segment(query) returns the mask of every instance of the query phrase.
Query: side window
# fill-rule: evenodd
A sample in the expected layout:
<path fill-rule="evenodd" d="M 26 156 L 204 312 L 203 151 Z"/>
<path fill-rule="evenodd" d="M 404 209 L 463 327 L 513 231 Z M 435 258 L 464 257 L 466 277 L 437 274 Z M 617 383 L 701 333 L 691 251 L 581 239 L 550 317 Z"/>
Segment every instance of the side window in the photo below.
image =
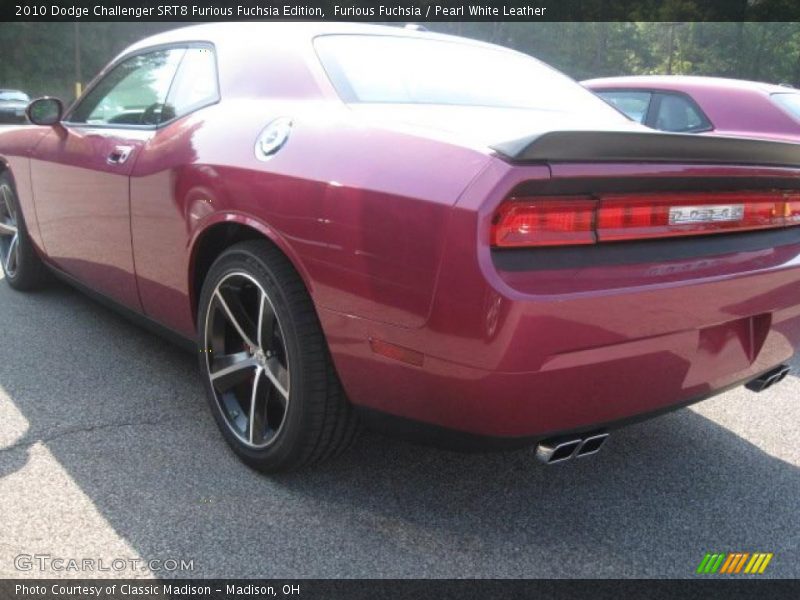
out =
<path fill-rule="evenodd" d="M 598 91 L 597 94 L 609 104 L 625 114 L 632 119 L 640 123 L 644 123 L 652 98 L 652 93 L 648 92 L 630 91 Z"/>
<path fill-rule="evenodd" d="M 786 92 L 788 93 L 776 93 L 771 95 L 771 100 L 796 120 L 800 120 L 800 93 Z"/>
<path fill-rule="evenodd" d="M 653 125 L 657 129 L 670 132 L 693 132 L 710 130 L 713 126 L 689 97 L 677 94 L 665 94 L 657 94 L 658 102 L 655 119 Z"/>
<path fill-rule="evenodd" d="M 172 48 L 134 56 L 118 64 L 95 86 L 72 112 L 68 119 L 72 123 L 82 123 L 96 125 L 155 125 L 162 120 L 161 116 L 169 90 L 179 64 L 187 49 L 181 48 Z"/>
<path fill-rule="evenodd" d="M 161 122 L 186 115 L 193 111 L 217 101 L 219 97 L 215 57 L 213 52 L 210 48 L 202 47 L 193 47 L 187 49 L 171 87 L 162 114 Z"/>

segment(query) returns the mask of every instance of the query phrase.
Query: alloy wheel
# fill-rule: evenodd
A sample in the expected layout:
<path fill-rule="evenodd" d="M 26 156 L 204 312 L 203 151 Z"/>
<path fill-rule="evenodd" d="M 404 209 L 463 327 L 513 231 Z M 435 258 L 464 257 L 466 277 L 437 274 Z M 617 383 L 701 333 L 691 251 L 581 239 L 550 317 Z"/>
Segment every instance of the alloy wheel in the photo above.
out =
<path fill-rule="evenodd" d="M 19 241 L 18 224 L 14 193 L 8 185 L 4 184 L 0 186 L 0 258 L 7 276 L 12 277 L 16 274 L 19 260 Z"/>
<path fill-rule="evenodd" d="M 253 277 L 242 271 L 226 274 L 215 287 L 205 318 L 204 346 L 205 362 L 212 390 L 223 419 L 234 435 L 247 446 L 259 449 L 269 446 L 279 435 L 285 422 L 290 400 L 290 363 L 282 328 L 273 304 L 265 290 Z"/>

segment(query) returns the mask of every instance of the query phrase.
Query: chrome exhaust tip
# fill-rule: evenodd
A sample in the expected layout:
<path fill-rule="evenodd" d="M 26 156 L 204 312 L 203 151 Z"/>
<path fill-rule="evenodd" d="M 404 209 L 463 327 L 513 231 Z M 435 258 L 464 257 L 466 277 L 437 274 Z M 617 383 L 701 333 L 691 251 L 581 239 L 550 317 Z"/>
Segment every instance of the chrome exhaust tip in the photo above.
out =
<path fill-rule="evenodd" d="M 609 436 L 609 433 L 598 433 L 584 438 L 583 442 L 576 452 L 575 456 L 579 458 L 595 454 L 601 450 Z"/>
<path fill-rule="evenodd" d="M 576 437 L 568 436 L 548 439 L 536 444 L 536 456 L 539 461 L 548 465 L 564 462 L 573 458 L 583 457 L 595 454 L 602 448 L 609 436 L 607 432 L 595 432 Z"/>
<path fill-rule="evenodd" d="M 785 379 L 792 369 L 787 365 L 780 365 L 774 369 L 745 384 L 746 388 L 754 392 L 762 392 Z"/>
<path fill-rule="evenodd" d="M 536 456 L 539 461 L 547 465 L 563 462 L 572 458 L 575 452 L 582 445 L 582 439 L 578 438 L 557 438 L 540 442 L 536 447 Z"/>

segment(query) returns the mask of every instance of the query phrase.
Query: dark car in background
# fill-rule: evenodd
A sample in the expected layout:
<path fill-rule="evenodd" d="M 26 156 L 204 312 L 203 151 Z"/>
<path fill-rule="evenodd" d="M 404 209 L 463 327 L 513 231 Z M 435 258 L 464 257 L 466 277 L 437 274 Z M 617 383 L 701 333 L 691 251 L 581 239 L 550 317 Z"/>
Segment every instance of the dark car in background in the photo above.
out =
<path fill-rule="evenodd" d="M 0 123 L 17 123 L 25 121 L 25 111 L 30 101 L 29 95 L 21 91 L 9 89 L 0 89 Z"/>
<path fill-rule="evenodd" d="M 800 90 L 784 86 L 758 82 L 711 77 L 683 76 L 637 76 L 593 79 L 581 82 L 589 89 L 634 120 L 655 129 L 671 132 L 692 133 L 711 133 L 715 135 L 759 138 L 789 141 L 800 141 Z"/>

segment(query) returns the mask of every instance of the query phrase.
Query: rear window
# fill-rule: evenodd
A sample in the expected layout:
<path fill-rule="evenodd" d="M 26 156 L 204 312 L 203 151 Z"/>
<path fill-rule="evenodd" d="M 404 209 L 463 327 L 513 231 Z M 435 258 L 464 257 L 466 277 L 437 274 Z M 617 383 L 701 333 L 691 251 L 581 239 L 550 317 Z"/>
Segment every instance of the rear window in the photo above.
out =
<path fill-rule="evenodd" d="M 796 93 L 776 93 L 771 96 L 772 100 L 781 108 L 795 119 L 800 120 L 800 94 Z"/>
<path fill-rule="evenodd" d="M 607 102 L 625 114 L 632 119 L 640 123 L 644 123 L 650 104 L 652 96 L 651 92 L 626 91 L 598 91 L 597 94 Z"/>
<path fill-rule="evenodd" d="M 344 35 L 330 35 L 316 38 L 315 45 L 322 64 L 341 98 L 348 103 L 381 103 L 459 105 L 519 108 L 592 114 L 620 117 L 613 109 L 571 79 L 535 59 L 518 53 L 463 43 L 396 36 Z"/>
<path fill-rule="evenodd" d="M 658 93 L 657 97 L 658 103 L 655 113 L 653 126 L 660 130 L 670 132 L 700 132 L 712 129 L 712 125 L 692 100 L 682 94 L 674 93 Z"/>

